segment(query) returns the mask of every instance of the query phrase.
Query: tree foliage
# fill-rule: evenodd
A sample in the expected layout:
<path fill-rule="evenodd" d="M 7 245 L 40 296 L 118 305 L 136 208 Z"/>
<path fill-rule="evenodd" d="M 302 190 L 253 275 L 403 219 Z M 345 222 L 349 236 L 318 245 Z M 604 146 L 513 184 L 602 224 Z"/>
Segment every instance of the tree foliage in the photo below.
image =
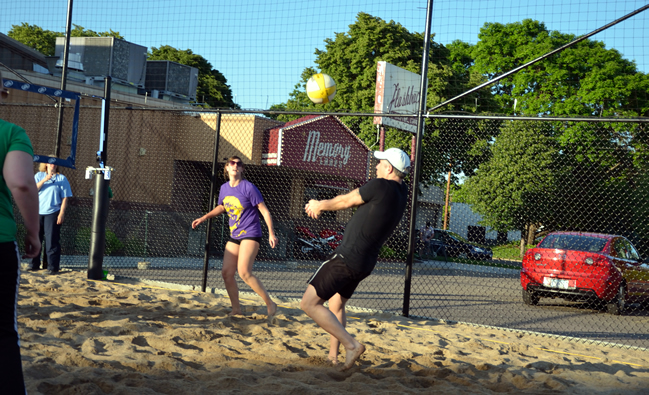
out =
<path fill-rule="evenodd" d="M 606 49 L 603 42 L 586 39 L 497 83 L 492 91 L 502 112 L 509 114 L 527 115 L 612 116 L 636 116 L 649 111 L 648 91 L 649 85 L 645 74 L 639 73 L 634 62 L 627 60 L 615 49 Z M 479 42 L 473 47 L 474 69 L 490 79 L 524 64 L 574 40 L 576 36 L 548 30 L 542 22 L 526 19 L 520 22 L 506 24 L 496 23 L 485 23 L 479 34 Z M 514 110 L 514 99 L 517 105 Z"/>
<path fill-rule="evenodd" d="M 209 61 L 200 55 L 195 53 L 190 49 L 182 50 L 166 45 L 159 47 L 152 47 L 148 54 L 148 60 L 167 60 L 172 61 L 197 68 L 199 71 L 197 94 L 197 101 L 204 103 L 210 107 L 217 107 L 240 108 L 233 101 L 233 96 L 230 88 L 224 75 L 214 68 Z"/>
<path fill-rule="evenodd" d="M 287 102 L 275 107 L 293 110 L 307 110 L 373 112 L 375 91 L 377 61 L 385 61 L 416 73 L 421 73 L 421 62 L 423 50 L 423 34 L 410 32 L 400 24 L 392 21 L 388 22 L 361 12 L 354 23 L 349 26 L 349 31 L 342 33 L 336 33 L 334 39 L 325 39 L 325 50 L 315 49 L 316 67 L 307 67 L 303 72 L 298 83 Z M 433 42 L 432 53 L 437 54 L 429 66 L 430 89 L 429 103 L 433 103 L 445 96 L 448 77 L 452 70 L 441 53 L 443 46 Z M 333 101 L 324 105 L 313 104 L 306 95 L 305 90 L 306 82 L 311 75 L 317 72 L 315 68 L 333 77 L 337 85 L 337 93 Z M 375 141 L 376 131 L 371 119 L 359 126 L 356 130 L 363 139 L 371 144 Z"/>
<path fill-rule="evenodd" d="M 458 201 L 462 201 L 471 204 L 474 210 L 482 215 L 484 225 L 500 231 L 506 231 L 514 229 L 526 229 L 531 224 L 544 224 L 549 215 L 548 196 L 552 196 L 555 188 L 556 163 L 558 151 L 556 143 L 551 134 L 551 128 L 535 122 L 506 121 L 492 146 L 490 159 L 480 165 L 474 175 L 468 179 L 454 197 Z"/>
<path fill-rule="evenodd" d="M 44 29 L 38 26 L 23 22 L 19 25 L 13 25 L 8 34 L 8 36 L 42 53 L 46 56 L 55 56 L 56 38 L 65 36 L 64 32 L 56 32 Z M 70 32 L 70 37 L 113 37 L 123 39 L 120 33 L 111 29 L 107 32 L 96 32 L 75 24 L 73 24 L 74 28 Z"/>
<path fill-rule="evenodd" d="M 635 62 L 624 59 L 616 49 L 606 49 L 604 43 L 592 40 L 584 40 L 497 83 L 492 90 L 500 113 L 533 116 L 543 115 L 562 116 L 628 117 L 649 116 L 649 76 L 637 70 Z M 478 42 L 471 51 L 475 60 L 472 68 L 489 78 L 513 69 L 574 40 L 576 36 L 548 30 L 543 23 L 529 19 L 519 22 L 507 24 L 488 23 L 481 29 Z M 593 135 L 594 130 L 581 124 L 575 124 L 556 136 L 561 144 L 573 146 L 581 157 L 592 161 L 603 159 L 600 151 L 589 149 L 594 141 L 602 139 L 620 142 L 634 138 L 634 130 L 627 130 L 628 125 L 609 124 L 605 130 L 608 135 Z"/>
<path fill-rule="evenodd" d="M 514 127 L 507 123 L 502 126 L 493 143 L 488 145 L 487 159 L 462 186 L 458 197 L 471 204 L 483 217 L 484 224 L 499 230 L 524 230 L 531 225 L 542 225 L 549 229 L 587 230 L 631 234 L 634 226 L 632 202 L 638 198 L 638 175 L 647 172 L 647 140 L 646 125 L 626 123 L 544 122 L 548 129 L 536 138 L 528 133 L 529 126 Z M 649 76 L 637 70 L 634 61 L 625 60 L 616 49 L 606 49 L 602 41 L 584 40 L 499 82 L 489 90 L 493 97 L 489 111 L 512 115 L 548 116 L 632 117 L 649 116 Z M 576 39 L 573 35 L 548 30 L 543 23 L 527 19 L 520 22 L 507 24 L 486 23 L 480 32 L 478 44 L 454 43 L 454 67 L 480 73 L 485 79 L 492 79 Z M 530 146 L 524 151 L 522 145 Z"/>
<path fill-rule="evenodd" d="M 410 32 L 400 24 L 393 21 L 388 22 L 361 11 L 347 32 L 337 33 L 333 39 L 329 38 L 324 41 L 324 50 L 315 49 L 315 66 L 305 68 L 287 102 L 274 105 L 270 109 L 302 111 L 374 112 L 377 61 L 384 61 L 421 75 L 424 38 L 424 33 Z M 484 129 L 462 130 L 456 131 L 453 141 L 442 141 L 445 137 L 438 126 L 431 122 L 427 126 L 422 150 L 434 156 L 430 160 L 426 160 L 422 169 L 422 179 L 426 182 L 443 182 L 442 175 L 446 173 L 451 157 L 456 168 L 471 156 L 470 152 L 483 154 L 482 150 L 475 148 L 474 145 L 485 146 L 487 138 L 483 135 Z M 451 51 L 442 45 L 433 41 L 434 36 L 431 36 L 430 59 L 428 66 L 428 80 L 427 107 L 432 106 L 458 94 L 482 79 L 480 75 L 456 65 L 460 60 L 454 60 Z M 305 88 L 307 80 L 318 71 L 332 76 L 338 86 L 336 96 L 330 103 L 323 105 L 313 104 L 306 95 Z M 376 147 L 378 132 L 372 118 L 342 117 L 343 121 L 370 147 Z M 409 153 L 412 137 L 410 133 L 386 127 L 385 147 L 400 147 Z M 461 103 L 451 106 L 450 110 L 475 112 L 475 95 Z M 298 115 L 278 115 L 277 119 L 285 121 L 296 119 Z M 467 139 L 462 138 L 466 133 Z"/>

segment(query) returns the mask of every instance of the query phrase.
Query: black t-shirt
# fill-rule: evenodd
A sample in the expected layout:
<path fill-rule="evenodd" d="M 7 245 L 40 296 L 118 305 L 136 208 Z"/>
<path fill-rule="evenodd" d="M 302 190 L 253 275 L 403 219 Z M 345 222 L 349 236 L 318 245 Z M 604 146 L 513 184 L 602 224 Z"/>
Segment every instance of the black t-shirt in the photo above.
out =
<path fill-rule="evenodd" d="M 368 272 L 374 269 L 381 247 L 397 226 L 403 215 L 406 206 L 408 193 L 406 184 L 380 178 L 369 181 L 358 190 L 364 202 L 357 210 L 347 225 L 341 245 L 336 249 L 336 253 L 342 254 L 346 263 L 351 269 L 361 272 Z"/>

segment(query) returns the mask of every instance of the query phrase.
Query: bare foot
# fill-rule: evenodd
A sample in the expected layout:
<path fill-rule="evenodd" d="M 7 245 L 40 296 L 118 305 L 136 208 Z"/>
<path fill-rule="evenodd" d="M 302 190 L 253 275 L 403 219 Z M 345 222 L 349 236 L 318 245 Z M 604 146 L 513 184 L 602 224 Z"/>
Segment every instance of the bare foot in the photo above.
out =
<path fill-rule="evenodd" d="M 238 316 L 242 316 L 243 314 L 244 313 L 240 310 L 233 310 L 227 315 L 230 317 Z"/>
<path fill-rule="evenodd" d="M 271 301 L 272 304 L 267 306 L 268 314 L 268 319 L 270 320 L 276 313 L 278 308 L 276 303 L 275 303 Z"/>
<path fill-rule="evenodd" d="M 354 349 L 346 349 L 346 357 L 345 364 L 342 366 L 341 371 L 349 370 L 354 364 L 357 359 L 364 353 L 366 349 L 364 345 L 359 343 Z"/>
<path fill-rule="evenodd" d="M 332 365 L 334 367 L 338 366 L 339 362 L 338 361 L 338 357 L 337 355 L 335 356 L 328 356 L 327 358 L 328 360 Z"/>
<path fill-rule="evenodd" d="M 268 311 L 267 320 L 268 325 L 273 325 L 277 324 L 277 318 L 276 320 L 275 315 L 277 312 L 278 308 L 277 304 L 271 301 L 272 305 L 268 305 L 267 307 Z"/>

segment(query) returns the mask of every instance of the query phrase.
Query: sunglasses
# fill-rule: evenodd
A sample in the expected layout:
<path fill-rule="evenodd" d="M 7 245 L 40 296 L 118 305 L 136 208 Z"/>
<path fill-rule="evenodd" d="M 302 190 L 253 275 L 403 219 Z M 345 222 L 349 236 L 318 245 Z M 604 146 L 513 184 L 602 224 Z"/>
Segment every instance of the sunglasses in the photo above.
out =
<path fill-rule="evenodd" d="M 242 167 L 244 166 L 242 162 L 241 161 L 237 161 L 231 160 L 227 163 L 231 166 L 235 166 L 236 165 L 240 167 Z"/>

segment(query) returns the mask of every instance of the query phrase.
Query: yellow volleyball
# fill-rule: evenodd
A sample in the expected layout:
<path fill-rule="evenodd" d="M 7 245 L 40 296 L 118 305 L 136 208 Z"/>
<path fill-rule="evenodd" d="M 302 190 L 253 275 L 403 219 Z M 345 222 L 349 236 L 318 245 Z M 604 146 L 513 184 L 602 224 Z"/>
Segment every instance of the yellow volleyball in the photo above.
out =
<path fill-rule="evenodd" d="M 320 73 L 314 75 L 307 81 L 306 88 L 306 92 L 311 101 L 317 104 L 324 104 L 330 102 L 334 98 L 336 91 L 336 82 L 327 74 Z"/>

